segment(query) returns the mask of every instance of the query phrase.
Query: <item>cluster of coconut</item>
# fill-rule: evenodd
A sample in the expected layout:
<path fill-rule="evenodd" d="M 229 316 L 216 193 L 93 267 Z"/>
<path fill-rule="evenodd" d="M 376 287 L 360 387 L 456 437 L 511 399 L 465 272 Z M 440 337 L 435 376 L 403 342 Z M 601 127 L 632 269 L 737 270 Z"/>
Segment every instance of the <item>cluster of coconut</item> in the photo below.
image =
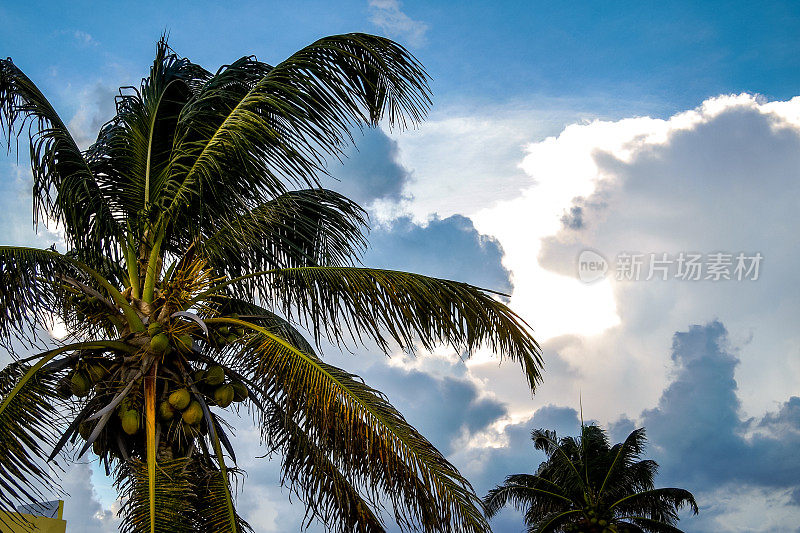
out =
<path fill-rule="evenodd" d="M 63 398 L 67 398 L 71 395 L 81 398 L 85 397 L 91 392 L 94 387 L 108 376 L 111 363 L 100 358 L 86 362 L 82 362 L 77 365 L 70 374 L 61 380 L 58 385 L 58 392 Z"/>
<path fill-rule="evenodd" d="M 212 366 L 206 370 L 199 370 L 193 374 L 193 382 L 208 400 L 207 403 L 221 407 L 226 408 L 234 402 L 241 402 L 247 399 L 249 394 L 247 388 L 243 383 L 236 381 L 226 381 L 226 376 L 224 370 L 221 366 Z M 195 399 L 187 388 L 183 387 L 170 392 L 166 400 L 161 402 L 158 409 L 159 418 L 163 422 L 172 422 L 179 414 L 187 430 L 197 429 L 203 419 L 204 414 L 201 404 Z"/>
<path fill-rule="evenodd" d="M 564 527 L 564 531 L 570 533 L 610 533 L 615 532 L 622 533 L 628 531 L 625 529 L 618 529 L 613 526 L 609 527 L 608 521 L 600 516 L 595 509 L 591 509 L 586 512 L 587 518 L 576 524 L 569 524 Z"/>
<path fill-rule="evenodd" d="M 150 336 L 149 351 L 156 354 L 168 353 L 173 347 L 167 334 L 162 331 L 162 327 L 160 323 L 153 321 L 148 326 L 148 335 Z M 193 341 L 191 335 L 184 333 L 173 338 L 174 347 L 181 353 L 187 353 L 191 352 L 191 348 Z"/>

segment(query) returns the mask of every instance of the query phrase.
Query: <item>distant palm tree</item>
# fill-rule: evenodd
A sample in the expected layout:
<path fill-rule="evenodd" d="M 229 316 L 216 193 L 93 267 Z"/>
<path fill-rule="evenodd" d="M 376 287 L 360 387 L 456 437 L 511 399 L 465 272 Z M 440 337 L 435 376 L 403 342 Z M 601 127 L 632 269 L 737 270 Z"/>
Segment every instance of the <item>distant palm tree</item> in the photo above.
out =
<path fill-rule="evenodd" d="M 535 449 L 546 452 L 548 459 L 540 465 L 536 474 L 519 474 L 508 476 L 504 483 L 491 490 L 483 500 L 489 517 L 495 516 L 505 505 L 511 505 L 525 513 L 525 523 L 530 533 L 565 532 L 606 533 L 682 533 L 674 525 L 679 520 L 677 511 L 686 504 L 697 515 L 698 507 L 691 492 L 677 488 L 654 489 L 654 479 L 659 465 L 653 460 L 640 460 L 646 441 L 644 428 L 633 431 L 624 442 L 611 447 L 606 433 L 597 425 L 582 426 L 580 438 L 566 437 L 558 439 L 555 432 L 539 429 L 532 432 Z"/>
<path fill-rule="evenodd" d="M 0 246 L 0 340 L 38 344 L 55 319 L 66 326 L 67 337 L 34 356 L 17 358 L 0 373 L 0 509 L 43 496 L 53 483 L 46 460 L 71 459 L 71 443 L 79 442 L 78 457 L 91 449 L 115 480 L 123 498 L 123 532 L 185 531 L 232 532 L 250 528 L 235 511 L 231 488 L 237 471 L 231 433 L 220 415 L 231 406 L 246 405 L 270 450 L 282 453 L 282 480 L 307 503 L 307 519 L 319 519 L 334 531 L 384 531 L 380 510 L 389 503 L 400 527 L 420 527 L 427 531 L 484 532 L 489 528 L 471 484 L 379 393 L 354 375 L 326 363 L 298 328 L 308 329 L 317 347 L 322 338 L 340 346 L 348 339 L 409 350 L 446 343 L 465 353 L 484 344 L 520 362 L 532 388 L 540 379 L 541 353 L 526 324 L 489 292 L 467 284 L 401 272 L 356 266 L 365 241 L 366 214 L 357 204 L 317 183 L 327 156 L 340 156 L 353 127 L 375 126 L 384 118 L 394 127 L 421 120 L 430 104 L 426 73 L 406 50 L 390 40 L 361 33 L 322 38 L 273 67 L 246 56 L 212 73 L 174 53 L 162 38 L 149 75 L 138 88 L 121 88 L 115 115 L 88 150 L 81 151 L 49 101 L 10 59 L 0 61 L 0 124 L 10 142 L 21 134 L 29 134 L 35 219 L 53 222 L 65 236 L 67 251 Z"/>

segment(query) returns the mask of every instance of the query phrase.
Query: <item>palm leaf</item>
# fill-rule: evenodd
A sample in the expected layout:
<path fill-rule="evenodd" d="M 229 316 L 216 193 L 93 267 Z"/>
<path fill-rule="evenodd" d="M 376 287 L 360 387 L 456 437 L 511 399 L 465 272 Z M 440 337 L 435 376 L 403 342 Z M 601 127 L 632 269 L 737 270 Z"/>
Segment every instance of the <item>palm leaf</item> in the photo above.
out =
<path fill-rule="evenodd" d="M 390 123 L 403 125 L 407 117 L 414 121 L 421 119 L 429 103 L 426 75 L 418 63 L 400 46 L 387 39 L 363 34 L 348 34 L 324 38 L 304 48 L 273 68 L 242 61 L 231 68 L 251 67 L 241 76 L 249 87 L 253 70 L 262 70 L 265 74 L 243 94 L 241 83 L 233 84 L 232 95 L 224 94 L 228 86 L 211 81 L 214 87 L 207 96 L 215 102 L 223 102 L 219 121 L 210 120 L 204 92 L 182 113 L 180 122 L 195 129 L 176 147 L 171 168 L 175 188 L 167 193 L 172 200 L 169 209 L 175 223 L 185 226 L 187 221 L 175 217 L 178 210 L 202 195 L 204 213 L 212 220 L 234 211 L 241 212 L 285 191 L 285 182 L 314 186 L 326 155 L 338 155 L 350 138 L 349 127 L 363 124 L 376 125 L 386 112 Z M 249 185 L 244 190 L 239 186 L 243 181 Z"/>
<path fill-rule="evenodd" d="M 155 531 L 162 533 L 190 533 L 196 531 L 195 510 L 196 492 L 189 468 L 190 458 L 160 460 L 156 471 L 155 512 Z M 151 529 L 151 513 L 148 466 L 146 462 L 133 458 L 118 465 L 116 473 L 116 485 L 124 502 L 120 510 L 121 524 L 120 529 L 121 533 L 149 533 Z"/>
<path fill-rule="evenodd" d="M 232 474 L 237 471 L 233 469 L 227 469 L 223 472 L 206 466 L 200 467 L 194 482 L 198 495 L 196 507 L 198 524 L 196 531 L 211 531 L 215 532 L 228 531 L 233 527 L 236 533 L 253 531 L 249 524 L 233 511 L 235 523 L 232 527 L 230 514 L 232 510 L 230 489 Z"/>
<path fill-rule="evenodd" d="M 289 192 L 234 218 L 222 220 L 214 232 L 202 240 L 202 247 L 213 266 L 230 277 L 238 277 L 250 272 L 276 268 L 324 265 L 350 265 L 358 258 L 366 245 L 363 234 L 366 224 L 366 214 L 358 205 L 336 192 L 323 189 L 310 189 Z"/>
<path fill-rule="evenodd" d="M 645 515 L 652 519 L 674 525 L 678 518 L 677 511 L 687 505 L 694 515 L 698 513 L 698 506 L 691 492 L 678 488 L 657 488 L 631 494 L 611 504 L 609 508 L 614 509 L 619 513 L 626 514 Z"/>
<path fill-rule="evenodd" d="M 68 289 L 67 279 L 79 280 L 84 294 L 86 287 L 117 305 L 134 332 L 144 329 L 141 319 L 117 289 L 97 272 L 72 257 L 50 250 L 11 246 L 0 246 L 0 338 L 7 338 L 13 332 L 24 335 L 27 327 L 29 334 L 38 326 L 46 328 L 51 325 L 52 317 L 57 316 L 69 325 L 86 322 L 77 318 L 70 303 L 73 292 Z M 92 335 L 92 330 L 83 333 Z"/>
<path fill-rule="evenodd" d="M 378 343 L 386 351 L 392 339 L 404 349 L 413 350 L 416 339 L 429 351 L 440 343 L 446 343 L 461 351 L 469 352 L 484 345 L 493 349 L 503 357 L 511 357 L 519 362 L 532 390 L 541 379 L 542 362 L 539 347 L 525 322 L 506 306 L 492 297 L 488 291 L 463 283 L 396 271 L 356 267 L 305 267 L 271 271 L 251 278 L 288 317 L 295 316 L 314 333 L 317 343 L 323 334 L 335 342 L 342 342 L 346 334 L 363 341 L 365 337 Z"/>
<path fill-rule="evenodd" d="M 384 397 L 349 373 L 325 363 L 313 356 L 301 352 L 285 341 L 263 329 L 240 320 L 219 318 L 207 320 L 208 324 L 221 323 L 238 324 L 257 331 L 259 335 L 250 340 L 251 358 L 240 357 L 240 371 L 253 379 L 266 396 L 273 398 L 285 411 L 287 416 L 298 422 L 309 439 L 319 445 L 332 438 L 335 442 L 322 448 L 336 452 L 337 465 L 346 476 L 360 476 L 381 487 L 394 504 L 397 521 L 403 521 L 406 514 L 429 531 L 484 531 L 489 527 L 480 511 L 481 505 L 468 482 L 425 438 L 420 435 Z"/>
<path fill-rule="evenodd" d="M 562 511 L 568 509 L 575 502 L 563 494 L 563 489 L 556 484 L 540 477 L 526 474 L 517 474 L 507 477 L 504 483 L 489 491 L 483 502 L 487 516 L 491 518 L 499 512 L 507 505 L 511 505 L 518 510 L 523 511 L 527 509 L 535 508 L 537 512 L 546 511 Z"/>
<path fill-rule="evenodd" d="M 12 138 L 25 131 L 29 133 L 31 167 L 33 174 L 33 199 L 34 221 L 52 219 L 58 224 L 69 244 L 84 251 L 84 260 L 93 265 L 105 255 L 114 254 L 113 239 L 121 234 L 121 226 L 114 216 L 110 205 L 83 155 L 66 127 L 50 103 L 36 86 L 10 59 L 0 60 L 0 128 L 6 133 L 10 149 Z"/>
<path fill-rule="evenodd" d="M 44 465 L 48 455 L 46 449 L 55 445 L 63 422 L 60 410 L 62 403 L 55 390 L 60 374 L 37 370 L 51 358 L 62 352 L 52 352 L 49 357 L 44 357 L 33 367 L 25 363 L 15 362 L 5 367 L 0 373 L 0 448 L 0 512 L 14 511 L 15 503 L 31 503 L 41 499 L 50 493 L 53 487 L 53 473 Z"/>
<path fill-rule="evenodd" d="M 342 533 L 354 531 L 361 533 L 385 533 L 383 521 L 372 510 L 380 507 L 375 494 L 375 488 L 364 487 L 362 480 L 348 478 L 331 458 L 332 452 L 327 452 L 313 442 L 296 422 L 287 416 L 281 408 L 274 404 L 270 408 L 268 433 L 271 437 L 272 449 L 280 449 L 282 453 L 282 484 L 286 484 L 307 504 L 307 517 L 309 522 L 316 518 L 326 525 L 329 532 Z M 373 493 L 368 500 L 361 494 L 365 491 Z"/>

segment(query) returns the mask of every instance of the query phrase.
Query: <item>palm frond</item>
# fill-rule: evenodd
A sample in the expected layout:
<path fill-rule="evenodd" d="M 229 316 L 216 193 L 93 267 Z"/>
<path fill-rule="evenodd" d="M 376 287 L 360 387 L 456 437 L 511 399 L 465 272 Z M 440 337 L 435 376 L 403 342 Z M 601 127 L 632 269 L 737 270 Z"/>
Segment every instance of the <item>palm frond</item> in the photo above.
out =
<path fill-rule="evenodd" d="M 642 530 L 648 533 L 685 533 L 673 525 L 642 516 L 633 516 L 624 516 L 623 519 L 633 524 Z"/>
<path fill-rule="evenodd" d="M 432 349 L 440 343 L 446 343 L 458 350 L 469 353 L 480 346 L 488 346 L 504 357 L 510 357 L 520 364 L 532 390 L 541 379 L 540 369 L 542 365 L 540 350 L 526 323 L 506 306 L 492 297 L 489 292 L 468 284 L 397 271 L 356 267 L 304 267 L 271 271 L 248 278 L 273 299 L 273 305 L 290 318 L 296 316 L 302 325 L 310 329 L 318 343 L 322 335 L 337 343 L 343 342 L 347 334 L 358 340 L 373 339 L 386 351 L 390 341 L 395 341 L 401 348 L 413 351 L 417 340 L 427 349 Z"/>
<path fill-rule="evenodd" d="M 14 246 L 0 246 L 0 339 L 7 339 L 12 332 L 22 337 L 32 335 L 37 327 L 47 328 L 51 326 L 53 317 L 57 317 L 70 326 L 81 324 L 85 330 L 81 334 L 85 336 L 95 334 L 98 328 L 87 328 L 86 320 L 78 312 L 85 314 L 92 311 L 75 300 L 75 296 L 105 299 L 108 305 L 117 305 L 131 325 L 143 329 L 140 318 L 116 288 L 98 273 L 72 257 L 60 254 L 56 251 Z M 112 319 L 123 318 L 112 313 L 103 312 L 102 316 Z M 103 301 L 90 304 L 103 306 Z"/>
<path fill-rule="evenodd" d="M 569 523 L 575 519 L 575 515 L 578 515 L 583 511 L 575 509 L 570 510 L 557 511 L 547 514 L 542 518 L 528 528 L 529 533 L 552 533 L 558 531 L 559 528 Z"/>
<path fill-rule="evenodd" d="M 232 477 L 238 472 L 234 469 L 222 473 L 218 470 L 204 466 L 198 469 L 195 484 L 198 498 L 196 504 L 198 524 L 196 531 L 212 531 L 217 532 L 230 531 L 229 519 L 230 507 L 230 488 L 233 484 Z M 239 515 L 235 514 L 234 518 L 236 523 L 235 533 L 253 532 L 251 526 Z"/>
<path fill-rule="evenodd" d="M 0 372 L 0 511 L 14 511 L 14 505 L 21 502 L 30 503 L 41 499 L 50 494 L 53 487 L 53 472 L 45 465 L 48 455 L 48 449 L 54 447 L 64 422 L 59 409 L 63 407 L 61 398 L 57 395 L 56 386 L 61 374 L 42 370 L 31 375 L 32 366 L 21 362 L 12 362 Z"/>
<path fill-rule="evenodd" d="M 166 533 L 190 533 L 196 531 L 195 509 L 194 505 L 197 499 L 189 465 L 191 458 L 159 460 L 156 472 L 156 531 Z M 120 509 L 121 525 L 119 530 L 123 533 L 147 533 L 151 532 L 149 485 L 148 468 L 146 462 L 133 458 L 128 461 L 120 463 L 116 471 L 116 485 L 124 503 Z"/>
<path fill-rule="evenodd" d="M 428 531 L 485 531 L 488 527 L 480 509 L 481 505 L 468 482 L 423 436 L 418 433 L 382 395 L 348 373 L 301 352 L 275 335 L 242 321 L 219 318 L 207 321 L 239 324 L 258 331 L 259 335 L 250 341 L 251 357 L 241 356 L 239 371 L 251 377 L 265 395 L 277 402 L 290 418 L 297 422 L 311 441 L 320 446 L 328 439 L 334 439 L 334 444 L 322 447 L 335 453 L 335 462 L 345 476 L 357 476 L 381 487 L 395 507 L 396 518 L 418 523 Z"/>
<path fill-rule="evenodd" d="M 206 70 L 172 53 L 163 37 L 157 45 L 157 52 L 148 77 L 142 80 L 140 88 L 123 88 L 116 100 L 116 116 L 102 128 L 97 140 L 87 151 L 88 164 L 100 178 L 102 187 L 111 199 L 114 210 L 123 214 L 127 220 L 137 220 L 150 206 L 158 206 L 161 188 L 165 185 L 167 167 L 171 155 L 178 118 L 185 105 L 193 95 L 193 89 L 210 75 Z"/>
<path fill-rule="evenodd" d="M 246 300 L 240 299 L 227 295 L 216 308 L 215 316 L 230 317 L 235 316 L 263 328 L 272 334 L 290 343 L 301 352 L 314 355 L 314 348 L 297 328 L 281 316 L 263 307 Z M 220 357 L 224 360 L 237 357 L 240 350 L 236 345 L 226 351 L 226 355 L 221 353 L 217 347 L 212 349 L 206 354 Z"/>
<path fill-rule="evenodd" d="M 272 449 L 280 449 L 282 453 L 282 482 L 298 495 L 306 505 L 308 522 L 317 519 L 324 523 L 329 531 L 336 533 L 356 532 L 361 533 L 385 533 L 384 523 L 373 510 L 381 507 L 375 496 L 375 488 L 363 487 L 363 479 L 351 480 L 341 471 L 328 453 L 310 439 L 299 425 L 293 420 L 277 405 L 272 405 L 269 410 L 272 415 L 267 417 L 271 424 L 267 431 L 271 435 Z M 362 495 L 365 490 L 367 497 Z"/>
<path fill-rule="evenodd" d="M 87 259 L 116 254 L 113 239 L 121 234 L 121 227 L 95 176 L 73 138 L 53 107 L 36 86 L 10 59 L 0 60 L 0 128 L 6 133 L 10 149 L 13 138 L 25 131 L 29 134 L 31 167 L 33 175 L 33 200 L 34 222 L 50 219 L 55 221 L 63 232 L 69 244 L 82 250 Z"/>
<path fill-rule="evenodd" d="M 386 113 L 391 124 L 404 125 L 407 119 L 416 121 L 422 118 L 429 104 L 427 78 L 422 68 L 404 48 L 388 39 L 364 34 L 349 34 L 323 38 L 299 51 L 273 68 L 244 59 L 217 75 L 226 76 L 232 69 L 245 71 L 233 77 L 245 83 L 224 84 L 210 80 L 213 90 L 202 92 L 182 113 L 180 127 L 193 128 L 175 149 L 171 168 L 174 188 L 166 194 L 172 199 L 169 209 L 174 220 L 184 225 L 189 222 L 176 213 L 185 205 L 200 205 L 195 201 L 202 197 L 203 214 L 212 221 L 233 211 L 241 212 L 286 191 L 285 184 L 317 186 L 315 174 L 322 172 L 325 155 L 338 155 L 350 138 L 349 128 L 358 125 L 376 125 Z M 220 105 L 219 120 L 210 119 L 207 98 Z M 253 71 L 264 71 L 264 76 L 251 86 Z M 243 94 L 242 86 L 250 88 Z M 239 187 L 244 181 L 248 188 Z"/>
<path fill-rule="evenodd" d="M 238 277 L 247 273 L 279 268 L 326 265 L 337 266 L 353 264 L 364 250 L 366 243 L 363 234 L 366 227 L 367 214 L 357 204 L 336 192 L 323 189 L 311 189 L 288 192 L 235 218 L 222 220 L 210 235 L 202 239 L 202 248 L 213 266 L 230 277 Z"/>
<path fill-rule="evenodd" d="M 631 494 L 611 504 L 610 508 L 621 514 L 646 516 L 651 519 L 673 525 L 678 519 L 678 510 L 687 506 L 694 514 L 698 514 L 698 506 L 691 492 L 678 488 L 658 488 Z"/>
<path fill-rule="evenodd" d="M 506 506 L 510 505 L 521 511 L 535 509 L 537 513 L 563 511 L 569 509 L 573 503 L 571 499 L 564 494 L 562 488 L 546 479 L 526 474 L 516 474 L 506 478 L 504 483 L 489 491 L 483 501 L 487 516 L 491 518 Z"/>

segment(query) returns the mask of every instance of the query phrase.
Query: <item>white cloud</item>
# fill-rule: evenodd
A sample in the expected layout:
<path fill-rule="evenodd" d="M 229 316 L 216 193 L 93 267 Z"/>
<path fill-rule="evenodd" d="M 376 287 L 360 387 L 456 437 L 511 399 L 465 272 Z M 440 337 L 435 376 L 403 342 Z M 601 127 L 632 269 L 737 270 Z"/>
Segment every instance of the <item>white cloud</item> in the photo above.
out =
<path fill-rule="evenodd" d="M 426 41 L 426 34 L 429 28 L 428 24 L 411 18 L 402 11 L 402 3 L 398 0 L 369 0 L 370 21 L 391 37 L 402 39 L 412 46 L 417 47 L 423 46 Z"/>
<path fill-rule="evenodd" d="M 609 420 L 621 412 L 635 412 L 654 403 L 668 381 L 672 365 L 667 356 L 672 333 L 689 325 L 719 319 L 728 327 L 733 343 L 741 347 L 741 363 L 737 375 L 745 414 L 756 415 L 773 408 L 795 391 L 800 380 L 799 339 L 792 322 L 800 312 L 794 280 L 800 260 L 796 247 L 797 203 L 800 193 L 800 100 L 766 103 L 752 95 L 712 98 L 697 108 L 664 120 L 645 117 L 570 125 L 558 135 L 530 145 L 521 167 L 534 183 L 516 199 L 500 202 L 473 217 L 477 230 L 497 237 L 505 252 L 503 265 L 511 271 L 515 288 L 511 306 L 532 323 L 545 347 L 549 364 L 544 385 L 533 401 L 527 401 L 512 369 L 479 362 L 471 365 L 471 372 L 521 415 L 546 401 L 573 406 L 581 394 L 593 417 Z M 766 257 L 758 282 L 617 282 L 613 279 L 587 286 L 577 281 L 575 259 L 584 248 L 596 249 L 612 260 L 621 251 L 661 252 L 700 251 L 760 252 Z M 581 227 L 563 227 L 562 216 L 575 206 L 581 209 Z"/>

